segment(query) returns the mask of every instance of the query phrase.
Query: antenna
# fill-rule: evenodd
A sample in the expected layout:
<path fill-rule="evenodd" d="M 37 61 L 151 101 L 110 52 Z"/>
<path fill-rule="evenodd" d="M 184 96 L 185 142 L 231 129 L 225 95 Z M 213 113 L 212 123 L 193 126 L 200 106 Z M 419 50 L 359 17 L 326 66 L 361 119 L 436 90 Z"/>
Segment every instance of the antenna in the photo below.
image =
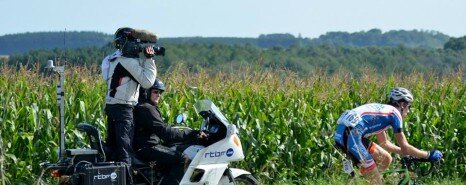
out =
<path fill-rule="evenodd" d="M 65 104 L 64 99 L 65 101 L 64 92 L 64 78 L 65 80 L 64 66 L 55 66 L 53 60 L 48 60 L 45 68 L 51 70 L 58 73 L 60 78 L 59 84 L 57 84 L 57 90 L 56 88 L 57 98 L 57 102 L 59 106 L 59 110 L 60 134 L 59 158 L 59 162 L 64 162 L 65 156 L 65 123 L 64 116 L 65 112 L 64 107 Z"/>
<path fill-rule="evenodd" d="M 66 27 L 64 33 L 63 39 L 64 37 L 63 42 L 63 48 L 66 49 Z"/>
<path fill-rule="evenodd" d="M 66 34 L 67 30 L 66 27 L 64 32 L 63 39 L 63 45 L 64 55 L 64 59 L 63 63 L 66 63 L 67 61 L 67 57 L 66 53 L 67 55 L 66 46 Z"/>
<path fill-rule="evenodd" d="M 64 61 L 62 65 L 60 66 L 55 66 L 53 60 L 48 60 L 45 68 L 53 71 L 59 74 L 60 81 L 57 85 L 56 92 L 57 98 L 57 102 L 59 106 L 59 122 L 60 130 L 59 132 L 60 136 L 59 157 L 59 161 L 65 163 L 65 118 L 64 120 L 65 112 L 65 107 L 64 109 L 65 101 L 65 94 L 64 89 L 65 89 L 64 85 L 65 75 L 64 69 L 65 69 L 64 63 L 66 62 L 66 27 L 63 38 L 64 56 Z"/>

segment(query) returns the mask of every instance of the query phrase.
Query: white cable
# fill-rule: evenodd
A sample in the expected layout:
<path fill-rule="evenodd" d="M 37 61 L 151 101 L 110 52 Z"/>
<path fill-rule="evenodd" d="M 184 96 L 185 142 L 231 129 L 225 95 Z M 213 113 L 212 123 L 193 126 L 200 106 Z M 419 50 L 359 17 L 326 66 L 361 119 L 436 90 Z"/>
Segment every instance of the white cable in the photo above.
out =
<path fill-rule="evenodd" d="M 42 184 L 40 183 L 45 172 L 45 171 L 49 169 L 49 167 L 44 169 L 43 169 L 38 179 L 35 184 L 38 185 Z"/>

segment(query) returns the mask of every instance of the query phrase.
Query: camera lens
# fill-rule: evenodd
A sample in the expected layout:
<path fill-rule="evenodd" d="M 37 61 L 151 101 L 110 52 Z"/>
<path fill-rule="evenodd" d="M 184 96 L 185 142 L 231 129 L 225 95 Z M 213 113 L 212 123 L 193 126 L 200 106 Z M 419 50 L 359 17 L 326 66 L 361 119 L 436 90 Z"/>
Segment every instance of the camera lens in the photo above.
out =
<path fill-rule="evenodd" d="M 165 48 L 163 47 L 154 47 L 155 55 L 160 55 L 164 56 L 165 54 Z"/>

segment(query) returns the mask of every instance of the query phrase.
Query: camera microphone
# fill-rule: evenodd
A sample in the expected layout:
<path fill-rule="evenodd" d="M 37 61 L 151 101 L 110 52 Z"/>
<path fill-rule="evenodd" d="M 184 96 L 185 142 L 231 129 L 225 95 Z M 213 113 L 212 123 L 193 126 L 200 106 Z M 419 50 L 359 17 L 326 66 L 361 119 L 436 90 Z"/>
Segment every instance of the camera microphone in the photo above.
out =
<path fill-rule="evenodd" d="M 158 38 L 157 38 L 156 34 L 146 30 L 139 29 L 135 29 L 131 34 L 131 36 L 137 39 L 139 39 L 144 42 L 156 43 Z"/>

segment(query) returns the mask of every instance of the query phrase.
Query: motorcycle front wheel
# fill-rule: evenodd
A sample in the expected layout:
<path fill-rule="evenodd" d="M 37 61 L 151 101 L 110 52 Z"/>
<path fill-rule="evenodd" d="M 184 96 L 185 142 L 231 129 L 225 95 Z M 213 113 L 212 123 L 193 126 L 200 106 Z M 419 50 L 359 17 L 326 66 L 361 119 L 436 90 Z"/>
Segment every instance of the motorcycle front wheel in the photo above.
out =
<path fill-rule="evenodd" d="M 260 183 L 250 174 L 244 174 L 239 176 L 235 178 L 234 179 L 236 184 L 239 185 L 257 185 Z"/>

